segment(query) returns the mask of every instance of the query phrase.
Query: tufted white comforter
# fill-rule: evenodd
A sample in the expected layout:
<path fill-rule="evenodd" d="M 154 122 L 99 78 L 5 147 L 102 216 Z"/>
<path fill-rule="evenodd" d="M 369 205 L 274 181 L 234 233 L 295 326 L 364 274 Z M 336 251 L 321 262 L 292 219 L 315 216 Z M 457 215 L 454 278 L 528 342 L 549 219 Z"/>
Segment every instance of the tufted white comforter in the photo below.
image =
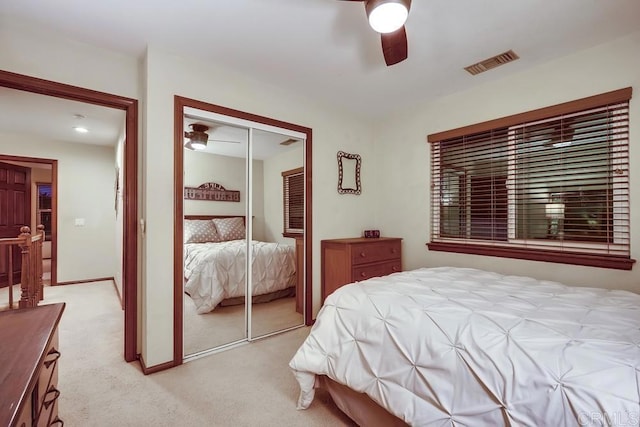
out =
<path fill-rule="evenodd" d="M 217 243 L 192 243 L 186 244 L 184 249 L 185 263 L 184 268 L 186 281 L 185 290 L 192 298 L 200 315 L 213 310 L 223 299 L 245 296 L 246 240 L 234 240 Z M 253 290 L 252 295 L 261 295 L 295 286 L 296 280 L 295 247 L 284 244 L 256 241 L 252 241 L 252 282 Z"/>
<path fill-rule="evenodd" d="M 412 425 L 483 426 L 515 425 L 519 426 L 636 425 L 640 424 L 640 295 L 624 291 L 571 287 L 556 283 L 471 269 L 443 267 L 408 271 L 344 286 L 327 298 L 308 337 L 289 363 L 302 389 L 297 406 L 301 409 L 308 407 L 313 399 L 315 375 L 324 375 L 370 397 L 393 414 Z"/>

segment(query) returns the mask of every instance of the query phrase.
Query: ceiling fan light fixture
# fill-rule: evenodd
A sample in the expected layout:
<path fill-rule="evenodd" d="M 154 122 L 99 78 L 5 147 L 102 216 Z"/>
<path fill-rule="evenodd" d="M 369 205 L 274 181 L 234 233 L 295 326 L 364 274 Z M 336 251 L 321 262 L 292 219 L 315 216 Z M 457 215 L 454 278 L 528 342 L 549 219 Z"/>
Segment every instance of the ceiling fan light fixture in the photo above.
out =
<path fill-rule="evenodd" d="M 189 138 L 184 147 L 193 150 L 203 150 L 207 147 L 208 135 L 206 132 L 209 128 L 208 126 L 199 124 L 191 124 L 192 132 L 185 132 L 185 137 Z"/>
<path fill-rule="evenodd" d="M 405 23 L 407 19 L 410 5 L 410 0 L 368 0 L 365 4 L 366 11 L 370 26 L 377 32 L 382 34 L 394 32 L 401 28 Z"/>
<path fill-rule="evenodd" d="M 190 146 L 191 144 L 192 149 L 197 150 L 203 150 L 206 148 L 207 144 L 207 143 L 205 140 L 204 142 L 200 141 L 196 141 L 192 140 Z"/>

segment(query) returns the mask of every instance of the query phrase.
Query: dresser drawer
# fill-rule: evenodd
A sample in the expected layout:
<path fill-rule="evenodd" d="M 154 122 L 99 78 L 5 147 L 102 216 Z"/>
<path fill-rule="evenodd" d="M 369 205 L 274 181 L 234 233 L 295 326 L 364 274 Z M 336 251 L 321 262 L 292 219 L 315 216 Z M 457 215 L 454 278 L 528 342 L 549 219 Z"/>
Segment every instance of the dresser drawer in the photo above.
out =
<path fill-rule="evenodd" d="M 51 385 L 49 389 L 45 395 L 43 400 L 43 404 L 35 425 L 38 427 L 49 427 L 52 423 L 57 417 L 57 413 L 58 409 L 57 407 L 60 394 L 59 390 L 55 386 Z"/>
<path fill-rule="evenodd" d="M 371 243 L 355 244 L 352 246 L 351 253 L 351 261 L 353 265 L 364 264 L 381 261 L 385 261 L 401 257 L 401 240 L 396 240 L 394 241 L 387 241 Z"/>
<path fill-rule="evenodd" d="M 373 277 L 383 276 L 402 270 L 401 238 L 391 237 L 382 237 L 378 238 L 350 238 L 321 240 L 321 264 L 322 274 L 321 293 L 323 300 L 337 289 L 346 284 L 367 279 Z"/>
<path fill-rule="evenodd" d="M 400 259 L 391 261 L 369 265 L 365 265 L 358 267 L 354 267 L 352 277 L 353 281 L 359 281 L 367 279 L 373 277 L 378 277 L 388 275 L 402 270 L 401 265 L 401 260 Z"/>

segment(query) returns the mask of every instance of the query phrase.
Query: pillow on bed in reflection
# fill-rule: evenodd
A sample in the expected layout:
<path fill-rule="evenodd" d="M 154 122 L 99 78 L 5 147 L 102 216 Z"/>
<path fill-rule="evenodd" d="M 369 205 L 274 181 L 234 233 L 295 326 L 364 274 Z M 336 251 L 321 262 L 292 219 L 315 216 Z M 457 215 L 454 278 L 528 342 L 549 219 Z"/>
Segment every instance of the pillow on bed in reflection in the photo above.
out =
<path fill-rule="evenodd" d="M 184 220 L 184 243 L 194 243 L 217 242 L 221 241 L 220 237 L 214 224 L 211 220 Z"/>
<path fill-rule="evenodd" d="M 235 240 L 244 239 L 246 235 L 245 230 L 244 221 L 242 217 L 233 217 L 231 218 L 216 218 L 212 219 L 213 223 L 214 223 L 218 233 L 221 241 Z"/>

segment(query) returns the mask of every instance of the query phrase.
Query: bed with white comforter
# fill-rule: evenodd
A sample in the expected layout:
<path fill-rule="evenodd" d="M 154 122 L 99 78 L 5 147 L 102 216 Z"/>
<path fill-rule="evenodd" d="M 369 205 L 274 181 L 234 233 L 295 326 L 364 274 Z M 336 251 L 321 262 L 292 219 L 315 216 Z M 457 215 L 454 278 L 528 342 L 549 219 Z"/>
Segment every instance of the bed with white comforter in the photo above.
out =
<path fill-rule="evenodd" d="M 412 425 L 498 426 L 635 425 L 640 424 L 640 296 L 631 292 L 565 286 L 557 283 L 472 269 L 444 267 L 409 271 L 344 286 L 327 298 L 308 337 L 289 363 L 302 389 L 297 406 L 302 410 L 313 401 L 316 376 L 324 375 L 368 396 L 397 417 Z"/>
<path fill-rule="evenodd" d="M 232 240 L 222 242 L 194 243 L 184 244 L 185 268 L 185 290 L 193 300 L 200 315 L 213 310 L 219 303 L 228 298 L 240 297 L 245 296 L 246 240 Z M 252 252 L 252 282 L 253 290 L 252 295 L 262 295 L 281 290 L 294 286 L 296 282 L 295 259 L 295 247 L 285 244 L 257 241 L 253 240 L 251 244 Z"/>

